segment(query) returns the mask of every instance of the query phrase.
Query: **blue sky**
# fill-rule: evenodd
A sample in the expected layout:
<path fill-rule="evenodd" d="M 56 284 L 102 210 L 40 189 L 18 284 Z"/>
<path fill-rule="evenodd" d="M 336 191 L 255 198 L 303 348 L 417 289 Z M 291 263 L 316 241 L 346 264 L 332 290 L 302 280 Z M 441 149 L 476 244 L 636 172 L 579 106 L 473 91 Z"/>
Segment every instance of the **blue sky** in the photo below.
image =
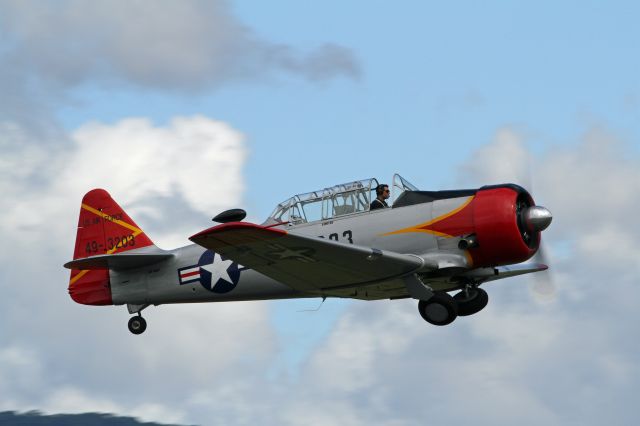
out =
<path fill-rule="evenodd" d="M 628 213 L 640 210 L 640 99 L 639 4 L 632 2 L 294 2 L 95 2 L 90 5 L 72 0 L 53 3 L 0 0 L 0 206 L 2 210 L 0 266 L 0 409 L 40 409 L 49 412 L 109 411 L 154 420 L 208 424 L 213 417 L 226 424 L 264 423 L 266 417 L 274 424 L 423 424 L 427 417 L 436 423 L 523 424 L 633 424 L 640 372 L 636 317 L 640 226 Z M 319 301 L 311 300 L 158 307 L 147 310 L 150 327 L 141 340 L 127 334 L 125 308 L 95 309 L 74 305 L 66 293 L 67 272 L 60 267 L 71 255 L 78 206 L 83 193 L 95 186 L 106 187 L 161 247 L 173 248 L 210 223 L 210 218 L 225 208 L 244 207 L 252 220 L 263 220 L 277 203 L 295 194 L 371 176 L 387 182 L 397 171 L 421 188 L 437 190 L 514 181 L 533 187 L 533 195 L 556 215 L 545 237 L 556 288 L 552 300 L 539 300 L 528 276 L 487 285 L 491 301 L 485 311 L 444 328 L 430 327 L 421 320 L 412 301 L 355 302 L 329 300 L 315 313 Z M 132 381 L 146 390 L 142 393 L 131 391 Z"/>
<path fill-rule="evenodd" d="M 600 2 L 561 3 L 490 2 L 440 5 L 424 2 L 409 2 L 401 6 L 381 2 L 304 4 L 297 2 L 268 3 L 240 2 L 231 4 L 235 15 L 260 36 L 307 52 L 326 41 L 350 47 L 360 67 L 360 77 L 341 76 L 318 84 L 279 71 L 266 73 L 256 82 L 237 82 L 205 92 L 176 94 L 164 92 L 141 93 L 127 88 L 117 90 L 82 87 L 74 93 L 84 101 L 80 108 L 68 108 L 61 114 L 66 127 L 73 128 L 92 118 L 111 122 L 129 116 L 148 116 L 160 124 L 177 115 L 203 114 L 226 121 L 246 134 L 251 156 L 249 160 L 247 201 L 256 203 L 263 217 L 277 198 L 346 180 L 374 175 L 386 177 L 398 170 L 422 185 L 436 188 L 451 185 L 450 172 L 461 160 L 460 152 L 469 152 L 488 142 L 497 128 L 507 123 L 530 131 L 533 146 L 561 144 L 601 120 L 631 138 L 637 138 L 639 67 L 633 10 L 637 5 L 614 6 Z M 297 154 L 307 146 L 319 147 L 301 159 Z M 325 179 L 327 167 L 338 174 L 332 179 Z"/>

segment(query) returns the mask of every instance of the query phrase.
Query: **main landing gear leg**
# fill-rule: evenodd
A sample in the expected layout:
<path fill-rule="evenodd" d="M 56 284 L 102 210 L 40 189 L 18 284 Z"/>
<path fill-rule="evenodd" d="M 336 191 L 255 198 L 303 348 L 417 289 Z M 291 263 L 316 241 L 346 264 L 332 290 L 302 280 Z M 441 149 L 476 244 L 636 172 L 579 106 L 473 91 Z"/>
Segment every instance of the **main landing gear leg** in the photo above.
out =
<path fill-rule="evenodd" d="M 137 313 L 137 316 L 131 317 L 128 323 L 128 328 L 130 332 L 136 335 L 142 334 L 146 330 L 147 326 L 146 320 L 141 316 L 141 311 L 149 305 L 128 305 L 129 313 Z"/>

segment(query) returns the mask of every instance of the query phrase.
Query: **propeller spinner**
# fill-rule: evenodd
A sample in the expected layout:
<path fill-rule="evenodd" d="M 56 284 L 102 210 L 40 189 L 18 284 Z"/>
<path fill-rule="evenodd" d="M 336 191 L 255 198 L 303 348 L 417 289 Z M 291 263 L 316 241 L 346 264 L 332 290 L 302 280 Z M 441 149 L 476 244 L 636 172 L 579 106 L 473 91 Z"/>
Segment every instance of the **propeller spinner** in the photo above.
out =
<path fill-rule="evenodd" d="M 532 206 L 527 208 L 523 213 L 524 220 L 526 225 L 528 229 L 532 231 L 539 232 L 545 230 L 549 226 L 552 221 L 553 217 L 550 211 L 544 207 L 540 206 Z"/>

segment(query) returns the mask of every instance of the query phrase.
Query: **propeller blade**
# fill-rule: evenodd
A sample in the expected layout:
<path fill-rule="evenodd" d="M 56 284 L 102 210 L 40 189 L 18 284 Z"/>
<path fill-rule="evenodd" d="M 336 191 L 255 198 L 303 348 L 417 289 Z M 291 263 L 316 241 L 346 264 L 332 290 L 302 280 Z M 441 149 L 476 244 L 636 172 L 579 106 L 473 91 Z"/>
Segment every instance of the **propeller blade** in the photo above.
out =
<path fill-rule="evenodd" d="M 532 279 L 534 280 L 533 288 L 532 288 L 534 295 L 538 300 L 546 302 L 554 300 L 556 296 L 556 286 L 551 271 L 548 269 L 532 275 Z M 546 251 L 544 245 L 541 243 L 537 253 L 534 257 L 534 262 L 549 265 Z"/>

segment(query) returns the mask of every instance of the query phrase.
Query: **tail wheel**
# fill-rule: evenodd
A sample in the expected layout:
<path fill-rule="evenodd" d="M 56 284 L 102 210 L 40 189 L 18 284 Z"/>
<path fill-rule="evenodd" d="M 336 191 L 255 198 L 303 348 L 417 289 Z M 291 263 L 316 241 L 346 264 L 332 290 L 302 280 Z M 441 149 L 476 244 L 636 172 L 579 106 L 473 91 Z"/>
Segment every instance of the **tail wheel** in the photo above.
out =
<path fill-rule="evenodd" d="M 456 301 L 453 297 L 446 293 L 437 293 L 427 301 L 421 300 L 418 305 L 419 312 L 423 319 L 433 325 L 442 326 L 449 324 L 455 320 L 458 314 L 458 306 Z"/>
<path fill-rule="evenodd" d="M 135 316 L 129 319 L 128 326 L 130 332 L 136 335 L 142 334 L 146 329 L 147 325 L 146 321 L 143 317 L 139 316 Z"/>
<path fill-rule="evenodd" d="M 486 291 L 480 288 L 469 288 L 458 293 L 453 297 L 456 301 L 458 305 L 458 315 L 463 316 L 472 315 L 482 310 L 488 303 L 488 295 Z"/>

